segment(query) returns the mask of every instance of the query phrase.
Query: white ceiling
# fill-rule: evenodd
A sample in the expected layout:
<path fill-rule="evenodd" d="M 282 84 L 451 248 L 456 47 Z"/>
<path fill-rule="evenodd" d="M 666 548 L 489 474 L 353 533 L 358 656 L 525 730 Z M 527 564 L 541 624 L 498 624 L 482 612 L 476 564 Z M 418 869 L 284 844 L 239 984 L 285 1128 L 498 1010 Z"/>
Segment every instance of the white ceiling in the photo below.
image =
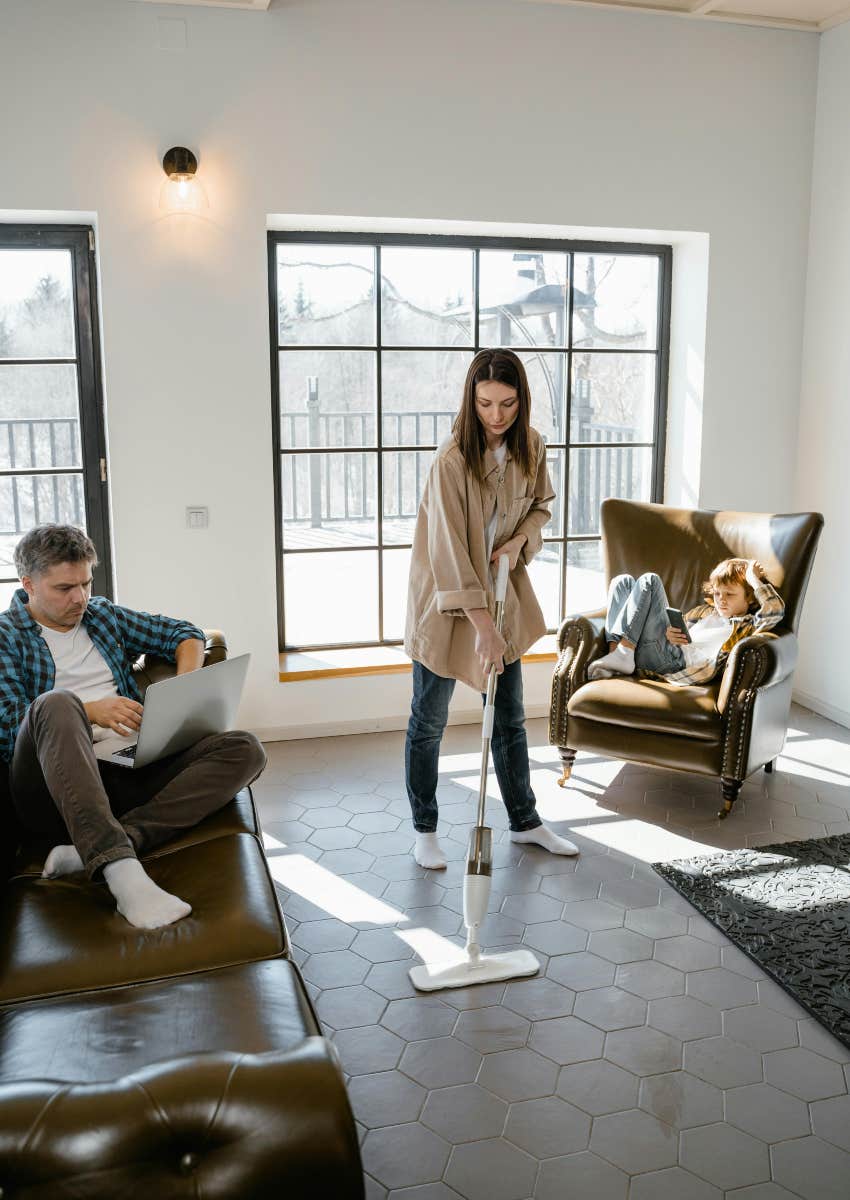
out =
<path fill-rule="evenodd" d="M 712 20 L 820 32 L 850 19 L 850 3 L 846 0 L 523 0 L 528 3 L 574 4 L 678 15 L 694 21 Z M 176 4 L 264 11 L 270 8 L 275 0 L 169 0 Z M 160 3 L 164 0 L 140 0 L 140 2 Z"/>

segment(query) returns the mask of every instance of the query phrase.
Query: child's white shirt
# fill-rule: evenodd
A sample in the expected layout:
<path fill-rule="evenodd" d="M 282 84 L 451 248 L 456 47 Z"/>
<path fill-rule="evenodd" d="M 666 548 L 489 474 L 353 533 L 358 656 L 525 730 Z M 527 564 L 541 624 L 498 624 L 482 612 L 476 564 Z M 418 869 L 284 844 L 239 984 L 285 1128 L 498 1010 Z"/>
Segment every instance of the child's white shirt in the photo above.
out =
<path fill-rule="evenodd" d="M 723 645 L 731 635 L 733 628 L 731 620 L 714 612 L 698 620 L 688 628 L 692 643 L 681 646 L 686 668 L 699 667 L 715 663 Z"/>

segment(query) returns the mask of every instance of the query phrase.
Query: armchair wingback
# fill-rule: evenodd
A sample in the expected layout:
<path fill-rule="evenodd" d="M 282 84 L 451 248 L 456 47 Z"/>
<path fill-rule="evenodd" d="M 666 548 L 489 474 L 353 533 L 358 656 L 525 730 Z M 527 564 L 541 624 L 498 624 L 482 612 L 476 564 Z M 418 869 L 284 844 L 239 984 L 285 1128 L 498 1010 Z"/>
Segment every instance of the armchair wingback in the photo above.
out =
<path fill-rule="evenodd" d="M 604 650 L 604 610 L 566 618 L 558 633 L 559 656 L 553 679 L 550 713 L 550 739 L 559 749 L 567 782 L 577 750 L 587 750 L 633 761 L 720 777 L 724 803 L 719 816 L 727 816 L 746 777 L 761 766 L 769 770 L 784 742 L 797 649 L 796 632 L 824 518 L 818 513 L 776 514 L 690 510 L 608 498 L 600 507 L 606 582 L 623 572 L 637 576 L 652 570 L 662 578 L 671 603 L 686 610 L 702 601 L 701 586 L 715 564 L 726 557 L 758 558 L 785 601 L 784 621 L 773 632 L 742 639 L 734 648 L 721 674 L 705 686 L 675 687 L 662 681 L 628 678 L 587 682 L 587 668 Z"/>

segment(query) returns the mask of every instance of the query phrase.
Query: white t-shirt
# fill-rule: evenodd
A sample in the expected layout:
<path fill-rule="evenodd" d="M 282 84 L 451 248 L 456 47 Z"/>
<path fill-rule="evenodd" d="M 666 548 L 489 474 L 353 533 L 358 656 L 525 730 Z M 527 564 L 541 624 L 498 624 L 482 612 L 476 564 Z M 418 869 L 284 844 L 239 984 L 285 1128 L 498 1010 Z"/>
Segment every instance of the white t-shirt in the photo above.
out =
<path fill-rule="evenodd" d="M 498 522 L 498 504 L 497 504 L 489 520 L 486 531 L 487 543 L 487 554 L 488 562 L 493 550 L 496 529 Z M 503 466 L 506 460 L 507 448 L 507 443 L 503 440 L 499 447 L 493 451 L 494 456 L 499 466 Z"/>
<path fill-rule="evenodd" d="M 689 668 L 715 663 L 723 643 L 731 636 L 733 627 L 731 621 L 715 612 L 702 618 L 688 629 L 692 640 L 690 644 L 681 646 L 685 664 Z"/>
<path fill-rule="evenodd" d="M 40 629 L 53 658 L 55 666 L 55 678 L 54 687 L 72 692 L 84 703 L 119 695 L 111 668 L 91 639 L 83 623 L 79 622 L 74 628 L 64 633 L 41 625 Z M 99 726 L 92 726 L 95 740 L 111 732 Z"/>

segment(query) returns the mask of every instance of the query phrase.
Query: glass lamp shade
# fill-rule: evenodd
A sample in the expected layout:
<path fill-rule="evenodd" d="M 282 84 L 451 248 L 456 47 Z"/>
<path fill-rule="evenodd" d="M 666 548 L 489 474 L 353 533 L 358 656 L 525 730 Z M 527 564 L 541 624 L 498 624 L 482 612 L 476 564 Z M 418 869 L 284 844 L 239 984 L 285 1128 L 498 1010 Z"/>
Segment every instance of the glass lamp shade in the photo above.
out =
<path fill-rule="evenodd" d="M 209 209 L 209 201 L 203 185 L 196 177 L 188 175 L 176 175 L 166 179 L 163 183 L 160 192 L 159 207 L 162 212 L 170 214 L 182 213 L 198 215 Z"/>

